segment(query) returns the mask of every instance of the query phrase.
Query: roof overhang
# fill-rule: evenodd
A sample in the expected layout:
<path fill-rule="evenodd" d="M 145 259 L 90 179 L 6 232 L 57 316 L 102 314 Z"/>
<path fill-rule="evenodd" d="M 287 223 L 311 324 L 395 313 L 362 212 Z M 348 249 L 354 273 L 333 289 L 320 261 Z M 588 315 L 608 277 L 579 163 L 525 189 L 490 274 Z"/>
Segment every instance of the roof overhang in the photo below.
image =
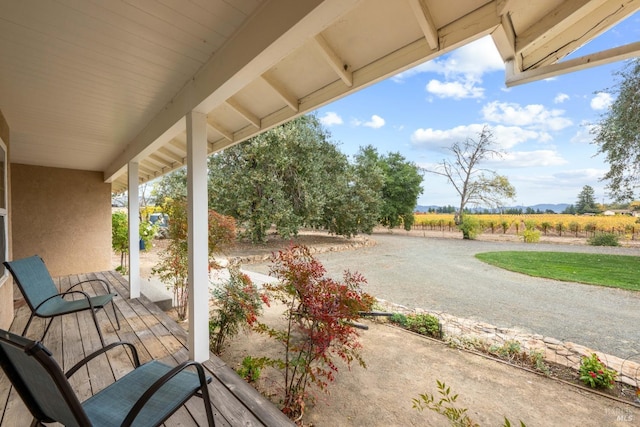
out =
<path fill-rule="evenodd" d="M 562 62 L 566 56 L 640 9 L 640 0 L 469 0 L 450 2 L 435 0 L 257 0 L 136 2 L 132 1 L 96 3 L 79 0 L 57 2 L 16 2 L 4 0 L 0 17 L 0 41 L 4 59 L 0 63 L 0 106 L 12 129 L 11 162 L 103 171 L 114 192 L 127 190 L 127 164 L 139 163 L 139 182 L 146 182 L 184 165 L 186 157 L 185 115 L 191 110 L 207 114 L 209 153 L 216 152 L 291 119 L 487 35 L 491 35 L 506 65 L 506 85 L 515 85 L 613 61 L 640 56 L 640 43 L 633 43 Z"/>

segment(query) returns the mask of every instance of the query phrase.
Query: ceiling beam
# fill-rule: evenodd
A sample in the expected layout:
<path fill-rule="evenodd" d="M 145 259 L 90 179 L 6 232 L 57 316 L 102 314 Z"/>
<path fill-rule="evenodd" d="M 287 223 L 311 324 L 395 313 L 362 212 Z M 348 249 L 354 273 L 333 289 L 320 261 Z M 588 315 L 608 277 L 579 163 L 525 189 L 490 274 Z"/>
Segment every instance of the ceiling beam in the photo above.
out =
<path fill-rule="evenodd" d="M 508 15 L 501 15 L 501 23 L 491 34 L 493 40 L 501 56 L 503 61 L 514 59 L 518 60 L 522 57 L 516 54 L 515 47 L 515 33 L 510 16 Z"/>
<path fill-rule="evenodd" d="M 173 162 L 169 160 L 167 160 L 159 155 L 157 150 L 157 152 L 151 155 L 147 158 L 164 168 L 169 168 L 173 167 Z"/>
<path fill-rule="evenodd" d="M 219 124 L 209 121 L 207 123 L 207 130 L 209 130 L 217 133 L 221 135 L 226 139 L 231 142 L 234 142 L 234 138 L 233 133 L 226 129 L 222 126 Z"/>
<path fill-rule="evenodd" d="M 428 7 L 424 0 L 409 0 L 409 3 L 424 34 L 428 44 L 431 50 L 439 50 L 438 32 L 435 24 Z"/>
<path fill-rule="evenodd" d="M 226 102 L 229 107 L 258 129 L 261 127 L 260 118 L 251 112 L 239 103 L 229 98 Z"/>
<path fill-rule="evenodd" d="M 286 88 L 281 84 L 271 79 L 264 75 L 261 76 L 262 81 L 272 88 L 272 89 L 288 106 L 290 108 L 295 112 L 299 112 L 299 102 L 297 98 L 286 90 Z"/>
<path fill-rule="evenodd" d="M 165 147 L 161 147 L 157 152 L 158 153 L 171 159 L 172 159 L 172 161 L 177 163 L 184 164 L 185 158 L 184 156 L 181 156 L 173 151 Z"/>
<path fill-rule="evenodd" d="M 496 5 L 496 12 L 498 16 L 502 16 L 506 14 L 510 11 L 510 7 L 513 3 L 513 0 L 497 0 Z"/>
<path fill-rule="evenodd" d="M 484 5 L 453 22 L 439 29 L 440 49 L 434 57 L 461 46 L 473 40 L 480 38 L 493 32 L 497 26 L 501 24 L 500 18 L 496 13 L 496 2 L 495 0 Z"/>
<path fill-rule="evenodd" d="M 512 62 L 506 63 L 506 86 L 510 87 L 556 76 L 614 62 L 636 57 L 640 57 L 640 42 L 633 43 L 573 59 L 521 72 L 517 70 Z"/>
<path fill-rule="evenodd" d="M 515 49 L 517 53 L 533 47 L 537 44 L 552 39 L 569 26 L 577 22 L 591 12 L 599 7 L 608 0 L 567 0 L 560 2 L 560 5 L 530 27 L 523 31 L 521 31 L 516 40 Z"/>
<path fill-rule="evenodd" d="M 199 111 L 207 113 L 223 103 L 248 84 L 264 73 L 308 40 L 326 28 L 327 23 L 332 22 L 351 10 L 360 0 L 266 0 L 249 19 L 239 32 L 220 48 L 202 68 L 187 80 L 185 85 L 128 144 L 125 150 L 118 155 L 104 171 L 105 182 L 111 182 L 126 171 L 126 165 L 131 161 L 138 161 L 157 149 L 166 141 L 158 141 L 170 128 L 181 121 L 181 126 L 176 130 L 176 134 L 185 130 L 184 116 L 191 111 Z"/>
<path fill-rule="evenodd" d="M 640 9 L 640 0 L 607 0 L 598 8 L 597 13 L 584 16 L 570 28 L 565 27 L 563 31 L 557 33 L 553 38 L 545 37 L 522 53 L 522 70 L 526 70 L 553 64 L 559 61 L 567 55 L 573 52 L 585 43 L 611 28 L 635 12 Z M 603 0 L 596 0 L 597 4 Z"/>
<path fill-rule="evenodd" d="M 340 58 L 322 35 L 323 34 L 318 34 L 313 39 L 316 46 L 325 60 L 342 80 L 347 86 L 351 87 L 353 84 L 353 75 L 347 64 Z"/>

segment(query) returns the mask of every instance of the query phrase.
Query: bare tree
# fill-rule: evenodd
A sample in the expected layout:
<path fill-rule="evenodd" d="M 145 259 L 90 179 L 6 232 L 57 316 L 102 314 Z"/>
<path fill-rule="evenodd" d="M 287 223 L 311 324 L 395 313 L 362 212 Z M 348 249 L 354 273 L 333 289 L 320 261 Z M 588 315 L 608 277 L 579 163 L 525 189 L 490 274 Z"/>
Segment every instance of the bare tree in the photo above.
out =
<path fill-rule="evenodd" d="M 458 226 L 462 223 L 465 208 L 469 205 L 478 205 L 482 204 L 497 208 L 503 205 L 504 199 L 515 199 L 515 189 L 510 183 L 507 177 L 498 174 L 494 171 L 480 167 L 481 161 L 493 158 L 500 158 L 506 153 L 494 148 L 494 137 L 489 126 L 484 126 L 477 139 L 467 138 L 463 143 L 455 142 L 449 149 L 453 155 L 453 160 L 444 159 L 434 170 L 425 171 L 446 177 L 456 190 L 460 197 L 459 209 L 455 216 L 455 221 Z"/>

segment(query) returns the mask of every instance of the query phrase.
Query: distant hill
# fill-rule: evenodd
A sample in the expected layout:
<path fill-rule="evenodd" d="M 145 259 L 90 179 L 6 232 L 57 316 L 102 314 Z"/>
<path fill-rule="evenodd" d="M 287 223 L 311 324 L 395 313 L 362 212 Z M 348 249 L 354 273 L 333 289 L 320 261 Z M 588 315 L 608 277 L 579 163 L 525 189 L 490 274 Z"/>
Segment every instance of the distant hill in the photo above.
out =
<path fill-rule="evenodd" d="M 525 206 L 513 206 L 503 208 L 505 209 L 522 209 L 523 211 L 529 208 L 533 209 L 534 211 L 538 211 L 544 212 L 550 210 L 556 213 L 562 213 L 570 204 L 535 204 L 537 205 Z M 441 206 L 433 205 L 419 205 L 413 210 L 416 212 L 427 212 L 430 210 L 441 208 Z M 472 210 L 481 211 L 485 210 L 483 208 L 470 209 Z"/>

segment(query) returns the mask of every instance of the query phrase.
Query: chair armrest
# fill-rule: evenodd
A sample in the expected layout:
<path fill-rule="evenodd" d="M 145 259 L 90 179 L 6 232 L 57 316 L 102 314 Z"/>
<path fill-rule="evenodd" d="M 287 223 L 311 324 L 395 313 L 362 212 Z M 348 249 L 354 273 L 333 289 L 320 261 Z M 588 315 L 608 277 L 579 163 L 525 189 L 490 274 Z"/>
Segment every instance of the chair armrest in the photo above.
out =
<path fill-rule="evenodd" d="M 50 300 L 54 299 L 55 298 L 61 297 L 63 298 L 68 295 L 77 293 L 83 295 L 84 298 L 87 299 L 89 305 L 91 309 L 93 309 L 93 305 L 91 301 L 90 297 L 86 292 L 82 291 L 68 291 L 66 292 L 54 295 L 44 300 L 34 308 L 34 312 L 38 313 L 37 312 L 40 307 Z"/>
<path fill-rule="evenodd" d="M 106 287 L 107 289 L 107 293 L 111 293 L 110 285 L 108 281 L 102 279 L 96 278 L 92 279 L 89 279 L 81 281 L 78 282 L 71 286 L 68 290 L 69 291 L 75 287 L 82 284 L 91 282 L 96 281 L 102 282 Z"/>
<path fill-rule="evenodd" d="M 140 363 L 138 355 L 137 350 L 133 344 L 126 342 L 114 342 L 92 353 L 77 363 L 65 373 L 66 378 L 69 378 L 83 366 L 87 363 L 95 358 L 100 355 L 118 346 L 122 346 L 127 347 L 130 349 L 132 356 L 134 360 L 134 365 L 136 368 L 140 366 Z"/>
<path fill-rule="evenodd" d="M 138 400 L 129 412 L 120 427 L 130 427 L 139 413 L 151 398 L 161 387 L 186 368 L 193 366 L 196 368 L 201 387 L 206 387 L 209 381 L 205 375 L 203 366 L 199 363 L 194 361 L 187 361 L 175 367 L 153 383 Z"/>

